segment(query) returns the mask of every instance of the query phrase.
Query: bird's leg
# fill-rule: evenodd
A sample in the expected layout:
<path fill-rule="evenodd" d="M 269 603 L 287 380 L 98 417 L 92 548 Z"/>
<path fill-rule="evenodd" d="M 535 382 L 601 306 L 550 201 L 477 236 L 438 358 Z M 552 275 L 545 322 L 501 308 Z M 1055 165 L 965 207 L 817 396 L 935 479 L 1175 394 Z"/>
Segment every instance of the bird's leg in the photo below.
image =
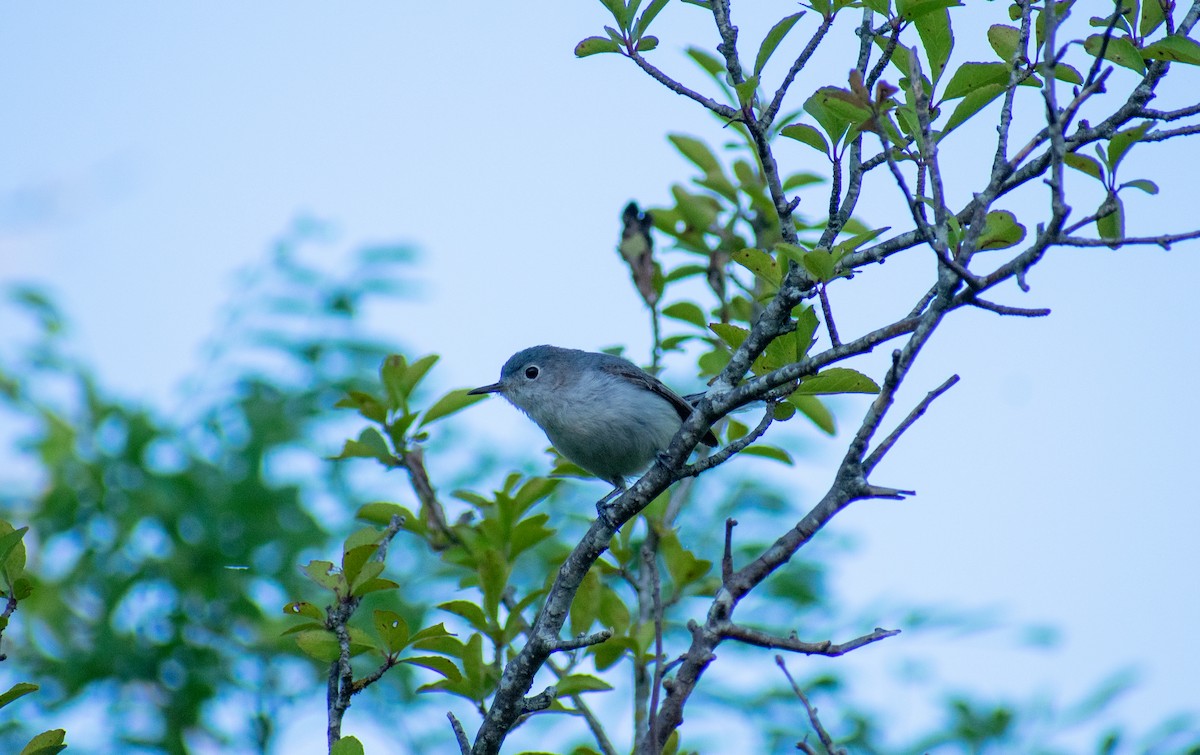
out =
<path fill-rule="evenodd" d="M 608 525 L 614 529 L 617 527 L 616 523 L 610 518 L 609 513 L 611 506 L 611 502 L 625 492 L 627 488 L 624 479 L 616 478 L 610 481 L 614 484 L 614 489 L 602 498 L 596 504 L 597 516 Z"/>

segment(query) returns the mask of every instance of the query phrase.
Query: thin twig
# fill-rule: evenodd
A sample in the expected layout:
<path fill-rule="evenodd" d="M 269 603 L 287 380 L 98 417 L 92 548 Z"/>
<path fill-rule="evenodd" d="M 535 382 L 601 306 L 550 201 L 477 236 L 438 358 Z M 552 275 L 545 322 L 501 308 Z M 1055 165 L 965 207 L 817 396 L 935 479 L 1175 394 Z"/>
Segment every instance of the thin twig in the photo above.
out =
<path fill-rule="evenodd" d="M 460 751 L 461 755 L 469 755 L 471 751 L 471 746 L 461 722 L 456 718 L 452 712 L 447 712 L 447 716 L 454 732 Z"/>
<path fill-rule="evenodd" d="M 820 741 L 829 755 L 845 755 L 846 750 L 836 747 L 831 736 L 819 721 L 817 709 L 813 706 L 795 681 L 787 668 L 782 656 L 776 655 L 775 660 L 785 675 L 794 691 L 806 709 L 810 722 Z M 809 747 L 808 752 L 813 752 Z"/>
<path fill-rule="evenodd" d="M 793 63 L 783 80 L 777 89 L 771 102 L 758 119 L 764 128 L 769 128 L 781 107 L 784 98 L 798 72 L 803 69 L 817 48 L 834 21 L 834 14 L 829 14 L 822 22 L 803 50 Z"/>
<path fill-rule="evenodd" d="M 1166 234 L 1159 236 L 1135 237 L 1123 237 L 1111 239 L 1096 239 L 1067 236 L 1059 236 L 1053 242 L 1058 245 L 1082 247 L 1140 245 L 1156 245 L 1168 250 L 1171 244 L 1182 241 L 1200 238 L 1200 230 L 1174 234 Z"/>
<path fill-rule="evenodd" d="M 878 627 L 872 632 L 841 644 L 835 644 L 828 640 L 817 642 L 808 642 L 800 640 L 793 636 L 781 637 L 730 622 L 726 622 L 718 628 L 721 636 L 764 648 L 786 650 L 807 655 L 817 655 L 829 657 L 837 657 L 862 647 L 899 634 L 901 630 L 885 630 Z"/>
<path fill-rule="evenodd" d="M 969 304 L 978 308 L 994 312 L 1001 315 L 1027 317 L 1041 317 L 1048 316 L 1052 311 L 1048 308 L 1025 308 L 999 304 L 975 297 Z"/>
<path fill-rule="evenodd" d="M 936 399 L 959 381 L 959 375 L 953 375 L 937 388 L 929 392 L 925 397 L 905 418 L 879 445 L 866 459 L 863 464 L 864 472 L 869 475 L 872 471 L 895 444 L 906 430 L 921 417 L 932 403 Z"/>
<path fill-rule="evenodd" d="M 724 462 L 750 445 L 764 434 L 774 419 L 772 409 L 768 407 L 758 425 L 745 435 L 732 442 L 706 458 L 700 459 L 693 463 L 685 466 L 679 471 L 682 476 L 695 476 Z"/>
<path fill-rule="evenodd" d="M 821 304 L 826 326 L 829 333 L 832 345 L 836 347 L 841 344 L 833 317 L 826 289 L 826 283 L 822 282 L 817 286 L 817 290 Z"/>
<path fill-rule="evenodd" d="M 733 565 L 732 542 L 732 532 L 734 527 L 738 524 L 737 520 L 731 518 L 727 518 L 725 524 L 725 529 L 724 548 L 722 562 L 722 584 L 725 585 L 731 579 L 734 569 Z"/>
<path fill-rule="evenodd" d="M 685 86 L 664 73 L 648 61 L 634 49 L 628 51 L 627 56 L 644 71 L 657 81 L 672 91 L 693 100 L 719 116 L 731 121 L 741 118 L 738 110 L 703 95 Z"/>

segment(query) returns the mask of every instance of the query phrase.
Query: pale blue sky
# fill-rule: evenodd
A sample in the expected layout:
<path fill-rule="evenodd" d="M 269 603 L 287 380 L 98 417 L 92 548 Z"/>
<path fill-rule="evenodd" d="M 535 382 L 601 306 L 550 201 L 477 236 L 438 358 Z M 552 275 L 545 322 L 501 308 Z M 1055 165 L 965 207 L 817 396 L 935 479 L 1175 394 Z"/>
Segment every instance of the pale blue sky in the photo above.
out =
<path fill-rule="evenodd" d="M 614 55 L 575 61 L 572 46 L 606 22 L 599 2 L 282 4 L 232 4 L 6 5 L 0 12 L 0 279 L 46 282 L 69 313 L 77 344 L 118 392 L 184 410 L 180 379 L 200 367 L 200 345 L 218 322 L 236 270 L 257 259 L 294 217 L 306 211 L 335 222 L 346 244 L 409 240 L 423 251 L 422 296 L 374 323 L 402 344 L 443 354 L 442 378 L 452 385 L 490 383 L 510 352 L 543 341 L 589 349 L 625 342 L 635 356 L 647 353 L 645 316 L 613 251 L 622 204 L 664 202 L 669 184 L 692 175 L 664 138 L 675 130 L 723 141 L 718 124 Z M 1064 644 L 1053 653 L 1016 650 L 1015 632 L 894 640 L 964 687 L 1018 697 L 1049 690 L 1075 699 L 1116 668 L 1137 666 L 1143 683 L 1117 707 L 1122 719 L 1141 730 L 1178 709 L 1200 710 L 1200 650 L 1187 631 L 1200 624 L 1200 519 L 1192 447 L 1200 412 L 1194 393 L 1200 245 L 1183 243 L 1172 250 L 1058 250 L 1031 274 L 1028 296 L 1011 288 L 997 296 L 1007 303 L 1054 308 L 1052 317 L 1031 322 L 971 311 L 952 318 L 931 342 L 900 401 L 909 406 L 955 371 L 964 378 L 911 432 L 877 473 L 877 483 L 919 490 L 910 502 L 857 504 L 834 521 L 831 535 L 852 534 L 859 545 L 836 584 L 851 607 L 887 601 L 995 607 L 1014 621 L 1061 627 Z M 1164 189 L 1159 198 L 1130 197 L 1130 232 L 1187 231 L 1198 221 L 1193 189 L 1200 141 L 1136 149 L 1125 177 L 1152 176 Z M 928 256 L 918 252 L 832 290 L 844 336 L 905 312 L 931 270 Z M 714 31 L 699 8 L 673 3 L 658 20 L 663 68 L 696 82 L 701 77 L 679 53 L 685 43 L 714 43 Z M 962 135 L 944 151 L 952 196 L 968 197 L 994 133 L 985 127 Z M 537 430 L 499 401 L 472 412 L 479 433 L 541 448 Z M 826 487 L 844 435 L 785 476 L 808 501 Z M 749 57 L 773 19 L 794 11 L 794 3 L 757 1 L 736 9 Z M 904 227 L 906 216 L 885 183 L 859 206 L 865 221 Z M 1186 104 L 1200 71 L 1183 68 L 1157 105 Z M 832 56 L 797 83 L 798 100 L 848 65 Z M 791 168 L 827 172 L 815 152 L 791 144 L 780 151 Z M 879 650 L 839 660 L 871 675 L 897 658 Z M 1007 208 L 1042 208 L 1045 197 L 1037 185 Z M 858 694 L 885 704 L 897 690 L 868 683 Z M 779 55 L 793 54 L 810 27 L 805 19 Z M 1077 214 L 1089 213 L 1100 197 L 1087 186 Z M 992 58 L 980 42 L 954 61 Z M 864 404 L 848 400 L 841 424 L 848 428 Z M 879 375 L 884 352 L 857 366 Z M 1119 68 L 1112 89 L 1123 91 L 1134 78 Z M 804 196 L 815 213 L 825 200 L 816 192 Z M 686 380 L 682 361 L 670 365 L 673 377 Z M 958 28 L 960 49 L 974 32 Z"/>

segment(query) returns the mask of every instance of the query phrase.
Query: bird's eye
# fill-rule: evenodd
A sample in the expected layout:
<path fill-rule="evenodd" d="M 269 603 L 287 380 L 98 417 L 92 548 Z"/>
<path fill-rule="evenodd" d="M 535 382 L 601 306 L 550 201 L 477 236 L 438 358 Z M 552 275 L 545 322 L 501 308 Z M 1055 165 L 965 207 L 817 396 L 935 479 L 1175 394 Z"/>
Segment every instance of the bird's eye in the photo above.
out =
<path fill-rule="evenodd" d="M 528 379 L 532 380 L 537 378 L 539 374 L 539 369 L 535 366 L 527 367 L 524 373 L 527 378 Z"/>

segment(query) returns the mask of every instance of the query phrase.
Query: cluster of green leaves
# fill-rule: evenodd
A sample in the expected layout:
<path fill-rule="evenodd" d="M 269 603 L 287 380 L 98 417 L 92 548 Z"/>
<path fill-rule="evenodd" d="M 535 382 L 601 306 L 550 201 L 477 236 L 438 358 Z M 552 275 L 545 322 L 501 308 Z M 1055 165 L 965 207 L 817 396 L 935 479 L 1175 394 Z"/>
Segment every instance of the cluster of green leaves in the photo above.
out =
<path fill-rule="evenodd" d="M 0 597 L 4 602 L 3 612 L 0 616 L 0 637 L 8 627 L 10 618 L 20 602 L 30 597 L 34 590 L 32 581 L 26 571 L 26 551 L 23 539 L 29 527 L 14 528 L 10 522 L 0 519 L 0 581 L 4 587 L 0 591 Z M 19 755 L 54 755 L 66 748 L 64 729 L 53 729 L 36 734 L 20 751 Z M 39 690 L 39 685 L 28 682 L 17 682 L 0 696 L 0 709 L 5 707 L 19 698 Z"/>
<path fill-rule="evenodd" d="M 307 506 L 316 494 L 342 488 L 337 470 L 315 462 L 303 488 L 268 474 L 274 458 L 303 449 L 328 418 L 335 396 L 366 382 L 387 351 L 353 322 L 366 299 L 400 290 L 412 253 L 404 248 L 367 248 L 348 258 L 339 275 L 308 266 L 303 255 L 321 240 L 319 229 L 305 225 L 278 242 L 268 263 L 247 274 L 202 376 L 191 381 L 186 416 L 171 418 L 105 388 L 87 367 L 69 354 L 64 319 L 49 300 L 25 288 L 9 298 L 33 322 L 28 347 L 13 340 L 0 359 L 0 408 L 7 428 L 18 429 L 19 456 L 39 471 L 35 482 L 5 485 L 0 507 L 18 513 L 44 534 L 35 568 L 37 589 L 22 605 L 21 629 L 29 647 L 16 661 L 34 678 L 52 680 L 42 691 L 52 704 L 81 701 L 102 707 L 108 730 L 91 744 L 97 752 L 138 746 L 182 754 L 197 737 L 225 741 L 231 732 L 215 727 L 209 713 L 215 701 L 245 695 L 250 735 L 266 743 L 277 725 L 272 714 L 300 691 L 276 687 L 268 682 L 298 662 L 276 648 L 278 602 L 268 598 L 299 592 L 305 580 L 295 567 L 306 552 L 327 542 L 330 534 Z M 18 751 L 14 732 L 4 732 L 0 750 Z M 270 375 L 241 365 L 271 363 Z M 143 695 L 152 695 L 157 704 L 146 707 Z"/>
<path fill-rule="evenodd" d="M 380 550 L 382 532 L 373 526 L 355 531 L 344 543 L 340 568 L 328 561 L 313 560 L 304 567 L 304 573 L 313 582 L 330 593 L 333 606 L 377 592 L 399 590 L 399 583 L 379 576 L 385 568 L 383 560 L 376 557 Z M 373 615 L 374 635 L 353 626 L 347 626 L 350 642 L 349 650 L 352 656 L 368 651 L 378 651 L 388 667 L 401 663 L 428 668 L 449 679 L 458 680 L 460 676 L 456 667 L 443 656 L 401 655 L 406 649 L 435 649 L 438 641 L 451 636 L 440 622 L 411 633 L 407 622 L 397 610 L 375 609 Z M 305 601 L 295 601 L 284 606 L 284 613 L 303 620 L 284 632 L 293 636 L 299 649 L 310 658 L 327 663 L 338 659 L 340 652 L 339 641 L 333 630 L 328 610 Z"/>
<path fill-rule="evenodd" d="M 703 174 L 692 180 L 699 190 L 690 191 L 679 184 L 672 187 L 674 206 L 650 209 L 656 228 L 673 241 L 674 248 L 684 254 L 684 261 L 661 274 L 660 294 L 673 293 L 675 285 L 702 276 L 708 285 L 712 304 L 702 308 L 695 296 L 682 293 L 661 309 L 661 314 L 688 327 L 683 332 L 667 335 L 662 341 L 663 351 L 681 351 L 689 341 L 705 345 L 698 360 L 701 376 L 717 376 L 749 333 L 749 328 L 761 307 L 778 292 L 790 261 L 800 265 L 821 285 L 848 275 L 835 267 L 842 257 L 880 235 L 885 229 L 869 230 L 856 221 L 847 222 L 848 237 L 827 249 L 816 246 L 815 237 L 824 225 L 797 223 L 797 229 L 813 239 L 796 244 L 783 242 L 778 215 L 770 199 L 760 165 L 753 157 L 748 136 L 731 147 L 750 151 L 750 158 L 735 158 L 729 171 L 709 146 L 697 138 L 677 134 L 670 137 L 671 144 Z M 833 368 L 804 380 L 775 410 L 776 420 L 789 420 L 798 410 L 828 434 L 835 431 L 832 414 L 817 396 L 844 393 L 876 393 L 880 388 L 868 377 L 848 368 Z M 794 330 L 774 340 L 752 365 L 752 373 L 758 376 L 805 358 L 816 341 L 818 318 L 810 305 L 800 305 L 793 310 Z M 819 182 L 815 175 L 801 172 L 783 181 L 788 191 Z M 756 443 L 746 451 L 783 460 L 788 455 L 780 449 Z M 733 440 L 746 432 L 745 426 L 733 420 L 726 440 Z M 715 60 L 703 69 L 715 77 Z M 706 60 L 699 50 L 691 50 L 693 59 Z"/>
<path fill-rule="evenodd" d="M 414 393 L 440 356 L 433 354 L 423 356 L 410 364 L 402 354 L 390 354 L 378 369 L 382 391 L 378 394 L 365 390 L 351 390 L 334 406 L 354 409 L 374 425 L 363 430 L 356 440 L 347 441 L 341 453 L 334 459 L 373 458 L 391 468 L 402 465 L 399 454 L 427 440 L 429 425 L 483 399 L 483 395 L 468 395 L 468 389 L 457 389 L 444 394 L 423 410 L 415 411 L 409 406 Z M 397 449 L 394 454 L 389 447 L 389 441 Z"/>
<path fill-rule="evenodd" d="M 889 0 L 875 0 L 863 3 L 889 19 L 898 36 L 910 23 L 918 34 L 927 64 L 920 84 L 929 100 L 932 137 L 940 142 L 1006 92 L 1013 82 L 1019 87 L 1040 87 L 1039 66 L 1045 48 L 1045 9 L 1034 7 L 1032 56 L 1025 47 L 1019 27 L 996 23 L 987 30 L 988 43 L 1000 62 L 967 62 L 948 68 L 955 43 L 949 9 L 962 3 L 938 1 L 899 3 L 893 11 Z M 781 134 L 814 148 L 832 160 L 863 130 L 881 134 L 897 160 L 916 160 L 919 125 L 911 83 L 912 51 L 901 43 L 893 50 L 890 64 L 900 72 L 899 89 L 879 84 L 872 96 L 852 73 L 848 88 L 823 86 L 803 106 L 820 128 L 804 123 L 792 123 L 782 128 Z M 1200 45 L 1183 35 L 1167 32 L 1150 41 L 1162 28 L 1174 29 L 1160 0 L 1124 0 L 1119 12 L 1107 18 L 1093 17 L 1088 23 L 1106 30 L 1084 39 L 1083 51 L 1094 58 L 1099 56 L 1144 75 L 1146 60 L 1163 60 L 1200 66 Z M 1158 186 L 1145 178 L 1116 183 L 1116 168 L 1131 147 L 1145 136 L 1151 124 L 1147 122 L 1113 135 L 1106 145 L 1096 145 L 1099 161 L 1073 151 L 1066 156 L 1066 164 L 1099 180 L 1107 194 L 1097 214 L 1096 227 L 1102 238 L 1115 239 L 1124 236 L 1124 207 L 1118 192 L 1131 187 L 1155 195 Z M 976 248 L 982 251 L 1012 247 L 1024 240 L 1027 230 L 1006 210 L 992 211 Z M 1086 83 L 1083 73 L 1068 63 L 1058 60 L 1052 72 L 1056 79 L 1076 86 Z M 1067 19 L 1075 0 L 1053 3 L 1060 24 Z M 965 234 L 952 217 L 951 249 L 956 251 Z M 1009 14 L 1014 21 L 1021 17 L 1021 7 L 1012 5 Z M 898 90 L 905 93 L 904 103 L 892 97 Z M 887 40 L 876 37 L 881 48 Z"/>

